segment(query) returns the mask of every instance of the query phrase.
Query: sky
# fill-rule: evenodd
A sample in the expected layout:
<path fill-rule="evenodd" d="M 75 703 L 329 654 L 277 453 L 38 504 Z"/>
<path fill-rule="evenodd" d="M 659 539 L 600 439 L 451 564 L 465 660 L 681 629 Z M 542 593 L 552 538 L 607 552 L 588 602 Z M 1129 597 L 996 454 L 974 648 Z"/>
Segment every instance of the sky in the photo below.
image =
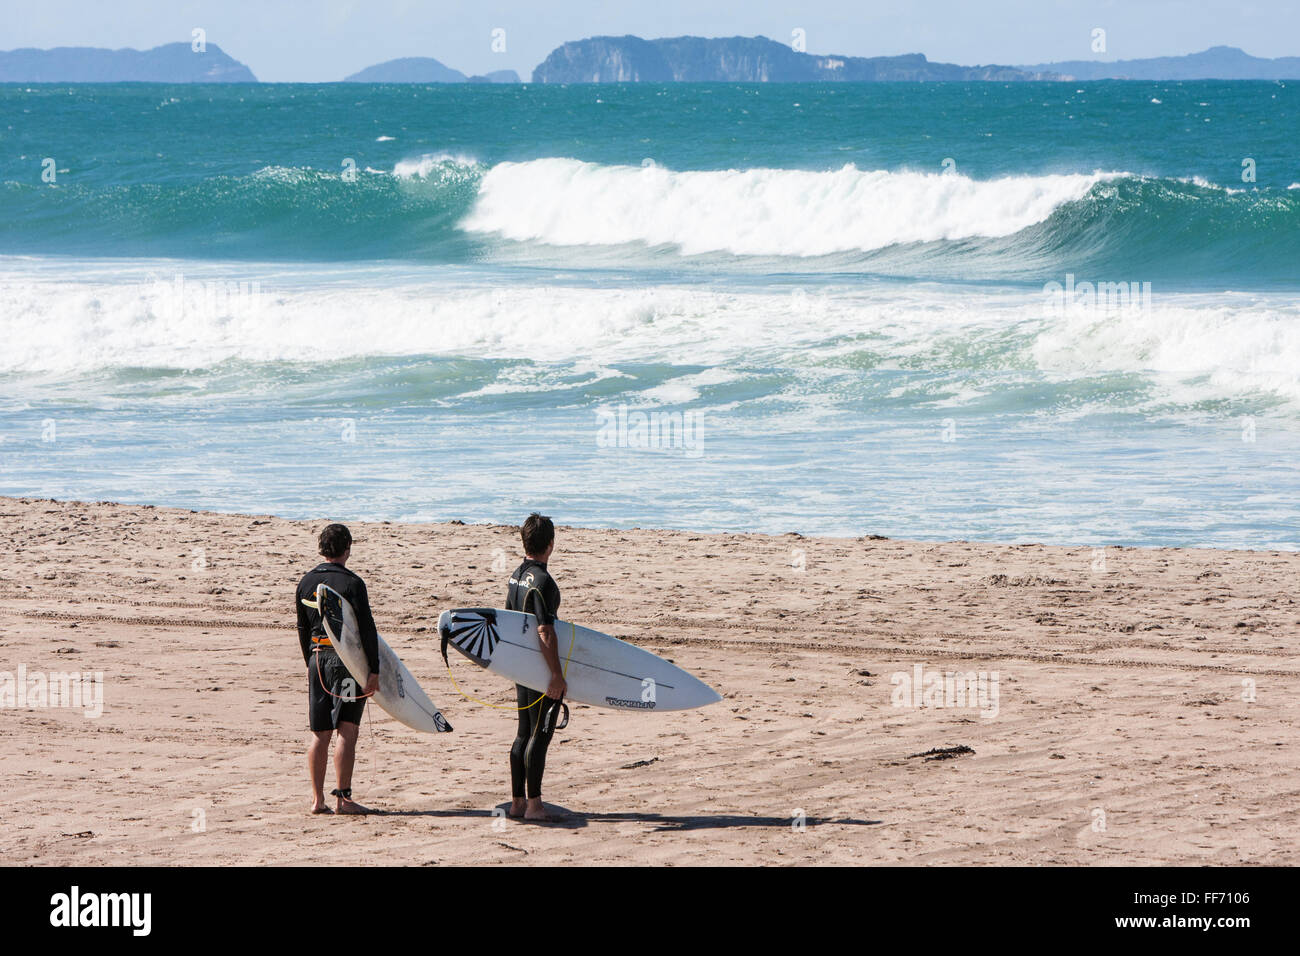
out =
<path fill-rule="evenodd" d="M 1237 46 L 1256 56 L 1300 56 L 1300 0 L 852 0 L 731 0 L 654 0 L 321 0 L 0 0 L 0 51 L 24 47 L 83 46 L 145 49 L 168 42 L 189 41 L 194 27 L 265 82 L 329 82 L 390 58 L 427 55 L 468 74 L 513 68 L 527 81 L 534 67 L 562 42 L 598 35 L 679 36 L 763 36 L 789 43 L 795 30 L 803 30 L 808 53 L 869 56 L 922 52 L 932 60 L 963 64 L 1028 64 L 1070 59 L 1122 59 L 1191 53 L 1216 45 Z M 1105 29 L 1106 53 L 1093 52 L 1093 30 Z"/>

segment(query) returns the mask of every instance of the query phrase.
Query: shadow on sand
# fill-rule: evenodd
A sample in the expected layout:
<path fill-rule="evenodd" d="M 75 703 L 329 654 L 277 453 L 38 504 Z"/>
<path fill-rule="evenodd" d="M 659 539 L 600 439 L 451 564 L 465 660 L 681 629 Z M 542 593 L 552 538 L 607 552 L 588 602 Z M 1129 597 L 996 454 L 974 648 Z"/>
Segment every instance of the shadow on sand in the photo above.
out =
<path fill-rule="evenodd" d="M 793 815 L 772 817 L 725 814 L 668 815 L 655 813 L 628 812 L 624 813 L 579 813 L 551 804 L 545 804 L 547 811 L 561 818 L 557 822 L 541 824 L 505 817 L 509 804 L 504 802 L 492 810 L 480 809 L 416 810 L 375 811 L 373 815 L 418 817 L 504 819 L 512 825 L 544 827 L 550 829 L 582 829 L 593 823 L 626 822 L 651 824 L 655 831 L 684 831 L 718 829 L 771 828 L 791 828 L 794 824 Z M 807 816 L 802 822 L 808 828 L 829 824 L 856 826 L 872 826 L 884 824 L 882 820 Z"/>

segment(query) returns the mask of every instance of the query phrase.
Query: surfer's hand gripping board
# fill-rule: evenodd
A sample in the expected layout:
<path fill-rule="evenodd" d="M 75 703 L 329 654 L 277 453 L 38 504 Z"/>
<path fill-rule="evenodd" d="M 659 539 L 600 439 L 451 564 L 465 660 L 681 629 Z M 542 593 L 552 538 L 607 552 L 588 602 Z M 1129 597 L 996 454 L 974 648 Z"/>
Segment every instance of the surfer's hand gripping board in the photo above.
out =
<path fill-rule="evenodd" d="M 397 720 L 418 731 L 434 733 L 451 732 L 451 726 L 387 642 L 380 635 L 378 642 L 380 669 L 378 687 L 373 696 L 374 702 Z M 341 660 L 359 687 L 366 685 L 370 673 L 354 612 L 348 600 L 328 586 L 318 585 L 315 607 L 321 615 L 325 630 Z"/>

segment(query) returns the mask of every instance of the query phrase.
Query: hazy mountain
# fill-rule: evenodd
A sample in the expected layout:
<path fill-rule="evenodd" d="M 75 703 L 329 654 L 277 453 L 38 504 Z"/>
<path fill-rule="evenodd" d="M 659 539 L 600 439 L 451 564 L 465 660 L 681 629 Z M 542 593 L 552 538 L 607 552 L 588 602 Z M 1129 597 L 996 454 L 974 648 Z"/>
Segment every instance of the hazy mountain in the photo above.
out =
<path fill-rule="evenodd" d="M 476 75 L 468 77 L 468 82 L 473 83 L 496 83 L 517 84 L 522 81 L 516 71 L 512 70 L 501 70 L 491 72 L 485 75 Z"/>
<path fill-rule="evenodd" d="M 1066 75 L 1071 79 L 1086 80 L 1113 78 L 1153 80 L 1239 79 L 1269 80 L 1280 79 L 1300 79 L 1300 56 L 1269 59 L 1254 57 L 1235 47 L 1217 46 L 1198 53 L 1181 56 L 1125 60 L 1106 62 L 1091 60 L 1050 63 L 1019 68 L 1031 71 L 1050 71 Z"/>
<path fill-rule="evenodd" d="M 367 68 L 345 78 L 344 82 L 391 83 L 520 83 L 520 78 L 514 70 L 494 71 L 485 75 L 467 76 L 435 59 L 427 57 L 408 57 L 387 61 Z"/>
<path fill-rule="evenodd" d="M 204 52 L 194 52 L 188 42 L 177 42 L 145 50 L 80 47 L 62 47 L 44 50 L 28 48 L 0 52 L 0 82 L 49 83 L 150 82 L 167 83 L 258 82 L 248 67 L 230 57 L 215 44 L 208 43 Z"/>
<path fill-rule="evenodd" d="M 965 66 L 931 62 L 922 54 L 874 57 L 807 54 L 765 37 L 702 38 L 688 36 L 647 40 L 633 36 L 603 36 L 565 43 L 554 50 L 533 72 L 534 83 L 672 82 L 957 81 L 1086 80 L 1111 78 L 1156 80 L 1231 79 L 1300 79 L 1300 57 L 1257 58 L 1235 47 L 1219 46 L 1191 55 L 1114 61 L 1080 60 L 1021 66 Z M 148 50 L 69 47 L 0 51 L 0 82 L 53 83 L 140 82 L 258 82 L 250 69 L 210 42 L 203 53 L 193 52 L 189 43 L 177 42 Z M 521 78 L 511 69 L 470 77 L 430 57 L 406 57 L 374 65 L 346 77 L 345 82 L 396 83 L 519 83 Z"/>
<path fill-rule="evenodd" d="M 368 67 L 345 78 L 343 82 L 388 83 L 464 83 L 467 79 L 466 75 L 459 71 L 448 67 L 436 59 L 428 57 L 406 57 L 392 60 Z"/>
<path fill-rule="evenodd" d="M 798 52 L 787 45 L 760 36 L 721 38 L 682 37 L 647 40 L 634 36 L 596 37 L 563 44 L 554 50 L 533 72 L 534 83 L 673 82 L 743 82 L 1000 80 L 1060 79 L 1057 75 L 1004 66 L 963 66 L 929 62 L 923 54 L 869 58 L 834 55 L 815 55 Z"/>

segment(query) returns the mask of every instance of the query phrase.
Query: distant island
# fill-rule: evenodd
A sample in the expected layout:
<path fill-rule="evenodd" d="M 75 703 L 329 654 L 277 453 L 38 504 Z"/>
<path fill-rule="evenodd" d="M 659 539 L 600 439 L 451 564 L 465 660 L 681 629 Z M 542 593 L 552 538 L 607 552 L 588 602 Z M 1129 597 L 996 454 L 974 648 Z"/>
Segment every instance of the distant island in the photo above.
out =
<path fill-rule="evenodd" d="M 1020 67 L 1030 71 L 1044 70 L 1060 73 L 1073 80 L 1119 79 L 1155 80 L 1240 79 L 1259 80 L 1300 79 L 1300 57 L 1287 57 L 1272 59 L 1254 57 L 1235 47 L 1217 46 L 1199 53 L 1183 56 L 1125 60 L 1106 62 L 1088 60 L 1062 62 Z"/>
<path fill-rule="evenodd" d="M 150 50 L 62 47 L 45 50 L 28 48 L 0 52 L 0 82 L 53 83 L 148 82 L 165 83 L 256 83 L 256 78 L 248 67 L 230 57 L 215 44 L 209 42 L 203 52 L 195 52 L 187 41 L 157 46 Z"/>
<path fill-rule="evenodd" d="M 502 70 L 482 75 L 468 76 L 431 57 L 406 57 L 392 60 L 368 67 L 345 78 L 343 82 L 383 83 L 520 83 L 520 78 L 514 70 Z"/>
<path fill-rule="evenodd" d="M 513 70 L 502 70 L 498 71 L 494 71 L 484 75 L 473 75 L 469 77 L 466 82 L 473 83 L 492 83 L 517 84 L 522 82 L 517 72 Z"/>
<path fill-rule="evenodd" d="M 801 82 L 1077 81 L 1111 79 L 1171 81 L 1207 79 L 1240 80 L 1300 80 L 1300 57 L 1257 58 L 1235 47 L 1218 46 L 1190 55 L 1113 61 L 1083 60 L 1014 66 L 1000 65 L 964 66 L 930 61 L 922 54 L 869 57 L 809 54 L 765 37 L 708 38 L 687 36 L 649 40 L 630 35 L 594 37 L 562 44 L 532 71 L 532 82 L 546 84 L 717 82 L 762 83 Z M 257 83 L 253 71 L 210 42 L 204 52 L 194 52 L 188 42 L 177 42 L 147 50 L 70 47 L 0 51 L 0 83 L 97 83 L 120 82 L 192 83 Z M 347 76 L 342 82 L 482 84 L 522 82 L 514 69 L 469 76 L 431 57 L 406 57 L 379 63 Z"/>
<path fill-rule="evenodd" d="M 872 57 L 809 54 L 796 51 L 788 45 L 761 36 L 721 38 L 682 37 L 647 40 L 630 35 L 621 37 L 602 36 L 566 43 L 555 49 L 533 72 L 534 83 L 703 82 L 795 82 L 960 81 L 1012 81 L 1065 79 L 1056 73 L 997 65 L 968 67 L 928 61 L 924 54 Z"/>

